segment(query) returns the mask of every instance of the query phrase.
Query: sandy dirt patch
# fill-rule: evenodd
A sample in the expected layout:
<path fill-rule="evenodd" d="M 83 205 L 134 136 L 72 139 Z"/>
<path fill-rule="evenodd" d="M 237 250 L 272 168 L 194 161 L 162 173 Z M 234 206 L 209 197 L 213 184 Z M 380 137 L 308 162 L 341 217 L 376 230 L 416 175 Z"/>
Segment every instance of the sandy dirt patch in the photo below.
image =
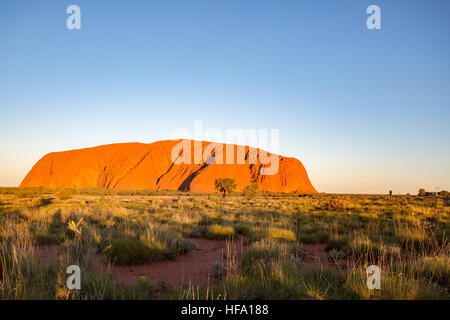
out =
<path fill-rule="evenodd" d="M 244 250 L 243 239 L 236 239 L 235 241 L 215 240 L 211 240 L 196 238 L 192 239 L 197 245 L 197 249 L 186 254 L 174 261 L 161 261 L 146 265 L 124 266 L 111 265 L 107 263 L 104 256 L 100 257 L 100 262 L 98 266 L 100 272 L 110 275 L 119 282 L 123 284 L 135 284 L 140 277 L 144 276 L 155 282 L 162 280 L 177 288 L 184 284 L 191 284 L 195 286 L 203 286 L 214 281 L 210 277 L 211 268 L 216 262 L 225 261 L 223 256 L 227 255 L 236 261 L 240 261 Z"/>
<path fill-rule="evenodd" d="M 327 259 L 327 257 L 325 249 L 325 244 L 305 244 L 306 251 L 306 255 L 304 261 L 304 265 L 307 270 L 319 267 L 323 265 L 324 266 L 332 266 L 332 265 Z"/>

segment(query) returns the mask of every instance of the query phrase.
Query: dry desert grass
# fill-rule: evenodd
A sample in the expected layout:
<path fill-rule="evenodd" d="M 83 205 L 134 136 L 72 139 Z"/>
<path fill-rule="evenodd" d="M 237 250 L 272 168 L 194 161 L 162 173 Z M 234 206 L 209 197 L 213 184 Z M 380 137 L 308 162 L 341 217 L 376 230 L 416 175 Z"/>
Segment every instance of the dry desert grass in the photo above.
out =
<path fill-rule="evenodd" d="M 0 299 L 7 299 L 450 299 L 450 265 L 448 237 L 450 230 L 448 198 L 438 197 L 365 195 L 302 195 L 257 193 L 248 195 L 234 194 L 225 197 L 215 194 L 195 194 L 159 191 L 111 191 L 100 189 L 79 190 L 71 189 L 60 190 L 37 188 L 26 189 L 2 188 L 0 192 Z M 195 253 L 198 238 L 213 239 L 227 244 L 242 240 L 244 248 L 237 258 L 224 246 L 216 261 L 209 261 L 210 279 L 207 284 L 188 283 L 178 286 L 172 286 L 160 279 L 143 276 L 133 283 L 122 283 L 105 268 L 98 268 L 99 261 L 113 267 L 160 263 L 167 261 L 180 261 L 183 256 Z M 80 265 L 82 272 L 82 289 L 69 291 L 66 287 L 66 267 L 72 264 Z M 377 263 L 382 269 L 381 290 L 368 290 L 366 284 L 366 266 Z M 316 249 L 322 250 L 325 259 L 314 259 Z"/>

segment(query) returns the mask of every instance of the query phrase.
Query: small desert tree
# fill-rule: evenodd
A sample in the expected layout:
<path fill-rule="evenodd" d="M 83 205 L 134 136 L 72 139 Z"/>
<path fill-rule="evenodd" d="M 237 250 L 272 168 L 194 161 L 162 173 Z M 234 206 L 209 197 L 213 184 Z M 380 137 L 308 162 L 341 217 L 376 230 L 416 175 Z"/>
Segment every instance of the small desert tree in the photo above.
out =
<path fill-rule="evenodd" d="M 418 195 L 421 196 L 425 196 L 426 192 L 425 189 L 421 188 L 420 190 L 419 188 Z"/>
<path fill-rule="evenodd" d="M 223 194 L 224 195 L 228 193 L 228 194 L 232 192 L 236 189 L 237 186 L 235 182 L 235 179 L 231 178 L 219 178 L 215 180 L 215 188 L 218 192 L 222 192 Z"/>
<path fill-rule="evenodd" d="M 243 193 L 246 195 L 251 195 L 256 194 L 259 190 L 259 185 L 257 183 L 253 183 L 249 185 L 248 184 L 245 188 L 244 186 Z"/>

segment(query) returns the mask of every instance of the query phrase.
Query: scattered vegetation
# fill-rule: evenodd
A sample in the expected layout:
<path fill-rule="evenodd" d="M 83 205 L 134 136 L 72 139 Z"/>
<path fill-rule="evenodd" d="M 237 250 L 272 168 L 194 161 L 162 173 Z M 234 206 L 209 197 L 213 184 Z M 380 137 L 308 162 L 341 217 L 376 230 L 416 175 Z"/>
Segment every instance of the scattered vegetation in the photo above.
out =
<path fill-rule="evenodd" d="M 226 197 L 215 194 L 199 194 L 150 190 L 109 192 L 103 189 L 64 190 L 40 188 L 0 188 L 0 299 L 162 299 L 166 298 L 199 299 L 213 298 L 240 299 L 450 299 L 450 261 L 448 237 L 450 230 L 450 211 L 448 194 L 441 192 L 428 196 L 425 190 L 417 195 L 326 195 L 272 194 L 265 191 L 233 193 Z M 112 265 L 129 265 L 179 259 L 181 255 L 195 249 L 194 237 L 213 239 L 242 239 L 247 247 L 237 263 L 224 254 L 224 258 L 211 266 L 211 280 L 209 286 L 194 289 L 190 287 L 171 288 L 163 282 L 143 277 L 132 285 L 121 284 L 107 273 L 100 272 L 96 266 L 102 259 Z M 72 264 L 80 265 L 82 269 L 82 290 L 68 290 L 65 284 L 67 278 L 66 267 Z M 382 271 L 381 290 L 368 290 L 366 269 L 369 264 L 378 264 Z M 325 260 L 321 265 L 309 265 L 310 244 L 323 248 Z M 42 254 L 50 250 L 52 255 Z"/>

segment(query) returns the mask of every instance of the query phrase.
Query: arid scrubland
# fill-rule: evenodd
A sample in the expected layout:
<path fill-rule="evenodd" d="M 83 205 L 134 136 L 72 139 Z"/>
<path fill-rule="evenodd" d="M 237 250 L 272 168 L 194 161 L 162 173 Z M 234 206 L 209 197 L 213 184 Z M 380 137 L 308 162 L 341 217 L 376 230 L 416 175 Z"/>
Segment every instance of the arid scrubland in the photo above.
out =
<path fill-rule="evenodd" d="M 272 194 L 267 193 L 222 195 L 214 194 L 197 194 L 157 191 L 111 191 L 100 189 L 81 190 L 32 188 L 28 189 L 0 188 L 0 299 L 450 299 L 450 262 L 448 236 L 450 229 L 450 202 L 448 198 L 432 196 L 336 195 L 319 194 L 311 195 Z M 197 249 L 195 240 L 200 238 L 221 241 L 242 241 L 245 248 L 236 260 L 226 252 L 210 266 L 210 281 L 207 286 L 187 283 L 174 287 L 158 279 L 141 277 L 133 284 L 123 284 L 112 273 L 99 271 L 98 264 L 125 266 L 156 263 L 162 261 L 175 261 Z M 80 290 L 68 290 L 66 286 L 66 267 L 77 264 L 81 268 L 82 286 Z M 366 268 L 375 264 L 381 268 L 381 289 L 368 290 Z M 325 260 L 315 259 L 318 252 L 323 254 Z"/>

